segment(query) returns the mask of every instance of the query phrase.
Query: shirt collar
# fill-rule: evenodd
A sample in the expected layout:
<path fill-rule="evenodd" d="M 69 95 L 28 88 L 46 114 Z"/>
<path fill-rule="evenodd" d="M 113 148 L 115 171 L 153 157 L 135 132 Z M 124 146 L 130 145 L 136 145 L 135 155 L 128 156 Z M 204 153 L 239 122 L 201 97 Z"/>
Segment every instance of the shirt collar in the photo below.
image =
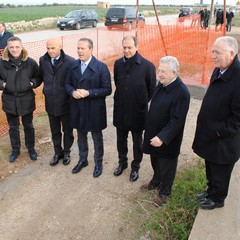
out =
<path fill-rule="evenodd" d="M 177 79 L 177 77 L 175 78 L 167 84 L 165 85 L 162 86 L 165 87 L 166 87 L 172 83 Z"/>
<path fill-rule="evenodd" d="M 89 58 L 90 59 L 85 62 L 81 61 L 81 64 L 85 64 L 87 67 L 90 62 L 92 58 L 92 56 Z"/>

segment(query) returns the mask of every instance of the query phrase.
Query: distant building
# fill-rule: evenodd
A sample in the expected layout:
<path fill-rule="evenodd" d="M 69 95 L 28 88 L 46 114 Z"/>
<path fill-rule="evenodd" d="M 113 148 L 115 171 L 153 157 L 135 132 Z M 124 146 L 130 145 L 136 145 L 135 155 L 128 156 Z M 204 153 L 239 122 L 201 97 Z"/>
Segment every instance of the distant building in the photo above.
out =
<path fill-rule="evenodd" d="M 97 7 L 100 8 L 110 8 L 110 2 L 102 2 L 98 1 L 97 3 Z"/>

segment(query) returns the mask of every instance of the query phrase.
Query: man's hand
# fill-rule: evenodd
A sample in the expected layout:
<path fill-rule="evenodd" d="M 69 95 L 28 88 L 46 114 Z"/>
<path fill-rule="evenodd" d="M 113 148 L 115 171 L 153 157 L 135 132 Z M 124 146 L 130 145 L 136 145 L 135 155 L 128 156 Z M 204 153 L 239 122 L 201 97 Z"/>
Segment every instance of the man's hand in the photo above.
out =
<path fill-rule="evenodd" d="M 84 98 L 89 96 L 89 91 L 88 91 L 84 89 L 78 89 L 72 92 L 72 96 L 76 99 L 79 99 Z"/>
<path fill-rule="evenodd" d="M 150 139 L 150 145 L 154 146 L 155 147 L 160 147 L 163 143 L 161 139 L 159 139 L 156 135 L 154 138 Z"/>

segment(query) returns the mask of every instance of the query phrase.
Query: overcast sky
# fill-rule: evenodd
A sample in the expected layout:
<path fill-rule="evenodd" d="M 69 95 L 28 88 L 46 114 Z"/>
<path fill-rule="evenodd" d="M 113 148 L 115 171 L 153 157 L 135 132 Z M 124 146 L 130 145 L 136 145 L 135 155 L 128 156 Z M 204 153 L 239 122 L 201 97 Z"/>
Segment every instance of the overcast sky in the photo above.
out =
<path fill-rule="evenodd" d="M 98 0 L 16 0 L 0 0 L 1 5 L 2 4 L 15 4 L 32 5 L 36 4 L 40 5 L 44 3 L 50 4 L 57 3 L 67 4 L 69 3 L 88 4 L 96 4 Z M 171 0 L 173 1 L 165 0 L 155 0 L 155 4 L 158 5 L 158 4 L 162 4 L 166 5 L 170 3 L 173 4 L 177 4 L 182 5 L 182 4 L 186 5 L 190 4 L 192 5 L 196 3 L 200 3 L 200 0 Z M 130 5 L 136 4 L 137 0 L 109 0 L 105 2 L 110 2 L 110 4 L 120 4 L 118 3 L 125 4 L 132 4 Z M 139 4 L 147 4 L 152 5 L 152 0 L 139 0 Z M 227 0 L 227 4 L 234 5 L 237 1 L 238 0 Z M 212 1 L 208 0 L 203 0 L 203 4 L 208 4 Z M 217 0 L 213 1 L 216 3 L 223 4 L 223 0 L 221 0 L 215 1 Z M 99 1 L 103 1 L 105 0 L 101 0 Z"/>

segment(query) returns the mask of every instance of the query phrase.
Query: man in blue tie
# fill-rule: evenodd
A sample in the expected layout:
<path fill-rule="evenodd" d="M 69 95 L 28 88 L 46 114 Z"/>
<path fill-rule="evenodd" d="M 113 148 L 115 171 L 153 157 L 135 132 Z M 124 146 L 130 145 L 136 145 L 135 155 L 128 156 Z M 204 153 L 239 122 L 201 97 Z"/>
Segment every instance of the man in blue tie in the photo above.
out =
<path fill-rule="evenodd" d="M 67 93 L 71 96 L 70 103 L 71 117 L 73 128 L 77 128 L 78 138 L 79 160 L 76 166 L 72 169 L 72 173 L 75 174 L 79 172 L 88 165 L 88 145 L 87 136 L 88 132 L 91 132 L 94 145 L 94 157 L 95 167 L 93 173 L 93 177 L 99 177 L 102 173 L 103 166 L 102 164 L 104 151 L 102 130 L 107 127 L 106 103 L 105 100 L 106 96 L 110 95 L 112 91 L 110 73 L 105 63 L 99 61 L 92 55 L 93 49 L 93 41 L 88 38 L 81 38 L 78 42 L 77 50 L 79 59 L 71 64 L 69 75 L 66 82 L 66 86 Z"/>

